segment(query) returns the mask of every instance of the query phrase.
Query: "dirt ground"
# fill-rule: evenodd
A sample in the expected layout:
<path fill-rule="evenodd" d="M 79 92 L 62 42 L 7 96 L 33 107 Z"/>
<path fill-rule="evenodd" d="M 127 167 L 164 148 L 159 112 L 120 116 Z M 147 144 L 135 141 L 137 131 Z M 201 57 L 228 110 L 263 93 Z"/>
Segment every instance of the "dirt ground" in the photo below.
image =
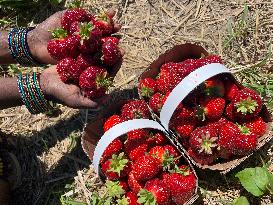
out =
<path fill-rule="evenodd" d="M 115 89 L 123 90 L 133 88 L 137 83 L 138 77 L 148 65 L 162 53 L 174 45 L 190 42 L 201 45 L 211 53 L 222 56 L 227 66 L 232 69 L 239 79 L 244 82 L 264 82 L 272 78 L 271 70 L 273 61 L 269 59 L 271 40 L 273 36 L 273 1 L 211 0 L 117 0 L 91 0 L 85 2 L 84 6 L 94 13 L 102 8 L 115 7 L 118 11 L 116 19 L 123 26 L 119 34 L 122 38 L 121 45 L 126 51 L 123 65 L 115 80 Z M 49 117 L 42 114 L 32 117 L 24 106 L 0 111 L 0 129 L 9 136 L 10 149 L 15 153 L 19 160 L 22 168 L 22 181 L 13 193 L 12 205 L 53 205 L 58 204 L 61 195 L 88 203 L 91 193 L 95 190 L 103 190 L 103 186 L 95 176 L 90 160 L 84 154 L 80 145 L 80 137 L 84 124 L 96 116 L 96 111 L 74 110 L 60 105 L 61 114 L 54 117 Z M 231 175 L 227 177 L 214 178 L 207 175 L 200 180 L 200 200 L 195 204 L 204 204 L 217 205 L 228 204 L 240 195 L 248 196 Z M 260 201 L 250 196 L 251 204 L 272 204 L 270 197 L 266 196 Z M 244 166 L 253 166 L 261 160 L 258 156 Z M 271 146 L 264 152 L 271 159 Z"/>

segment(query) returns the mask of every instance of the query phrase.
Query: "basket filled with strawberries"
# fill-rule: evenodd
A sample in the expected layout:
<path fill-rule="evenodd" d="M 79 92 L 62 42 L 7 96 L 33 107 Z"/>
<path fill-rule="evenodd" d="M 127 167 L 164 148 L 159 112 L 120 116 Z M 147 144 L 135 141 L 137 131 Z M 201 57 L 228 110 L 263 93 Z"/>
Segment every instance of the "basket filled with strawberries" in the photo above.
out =
<path fill-rule="evenodd" d="M 150 66 L 140 77 L 138 88 L 140 97 L 145 100 L 154 116 L 160 121 L 162 125 L 170 134 L 183 151 L 196 166 L 202 169 L 216 170 L 222 173 L 226 173 L 236 167 L 267 143 L 272 137 L 271 127 L 272 129 L 271 116 L 258 93 L 251 89 L 241 85 L 224 65 L 220 57 L 215 55 L 209 55 L 205 49 L 200 46 L 189 44 L 182 44 L 175 47 L 160 56 Z"/>
<path fill-rule="evenodd" d="M 198 180 L 194 170 L 189 161 L 183 154 L 161 124 L 151 118 L 151 113 L 145 101 L 141 100 L 128 100 L 121 102 L 112 104 L 105 115 L 86 125 L 82 138 L 82 146 L 86 154 L 93 162 L 94 167 L 96 171 L 106 183 L 106 188 L 119 193 L 113 197 L 107 198 L 102 197 L 97 199 L 103 204 L 132 204 L 130 205 L 153 204 L 163 205 L 172 204 L 192 204 L 198 197 L 197 192 Z"/>
<path fill-rule="evenodd" d="M 120 63 L 122 57 L 119 45 L 119 39 L 111 35 L 115 32 L 115 26 L 111 15 L 105 11 L 98 15 L 92 15 L 82 8 L 75 8 L 64 11 L 61 21 L 61 28 L 58 28 L 52 31 L 52 38 L 48 43 L 47 48 L 50 55 L 58 61 L 56 69 L 62 81 L 66 83 L 71 83 L 79 86 L 85 95 L 93 99 L 102 97 L 111 85 L 112 81 L 110 74 L 112 74 L 116 65 Z"/>

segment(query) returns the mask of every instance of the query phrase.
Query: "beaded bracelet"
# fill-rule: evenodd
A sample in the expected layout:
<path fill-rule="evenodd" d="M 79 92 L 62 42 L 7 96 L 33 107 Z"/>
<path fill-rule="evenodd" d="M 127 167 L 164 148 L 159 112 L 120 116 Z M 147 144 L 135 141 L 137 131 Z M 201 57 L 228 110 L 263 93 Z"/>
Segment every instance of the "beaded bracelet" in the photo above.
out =
<path fill-rule="evenodd" d="M 54 108 L 50 105 L 50 104 L 45 98 L 39 84 L 39 73 L 37 77 L 37 75 L 35 71 L 31 76 L 27 74 L 23 78 L 22 74 L 18 76 L 18 88 L 24 104 L 31 114 L 37 114 L 46 112 Z"/>
<path fill-rule="evenodd" d="M 40 66 L 41 64 L 32 57 L 34 56 L 31 55 L 29 47 L 27 43 L 27 36 L 28 32 L 32 30 L 34 28 L 13 28 L 9 33 L 8 38 L 9 48 L 12 56 L 20 65 L 25 66 L 33 65 L 36 66 Z"/>

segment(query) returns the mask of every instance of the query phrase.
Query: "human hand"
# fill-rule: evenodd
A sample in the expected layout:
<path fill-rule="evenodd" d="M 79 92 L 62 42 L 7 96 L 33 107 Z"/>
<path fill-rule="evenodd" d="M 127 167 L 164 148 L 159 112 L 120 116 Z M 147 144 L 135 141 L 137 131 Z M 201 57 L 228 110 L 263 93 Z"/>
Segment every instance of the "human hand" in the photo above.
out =
<path fill-rule="evenodd" d="M 60 11 L 54 14 L 44 21 L 37 26 L 36 27 L 36 28 L 29 32 L 28 37 L 28 44 L 31 52 L 34 57 L 35 58 L 40 62 L 46 64 L 57 64 L 57 61 L 51 57 L 47 50 L 47 46 L 48 42 L 52 37 L 51 32 L 50 34 L 49 30 L 53 30 L 61 27 L 61 19 L 65 11 L 64 9 L 64 11 Z M 116 13 L 114 10 L 111 9 L 107 12 L 109 16 L 114 17 Z M 114 24 L 114 28 L 115 32 L 119 31 L 121 27 L 119 24 Z"/>

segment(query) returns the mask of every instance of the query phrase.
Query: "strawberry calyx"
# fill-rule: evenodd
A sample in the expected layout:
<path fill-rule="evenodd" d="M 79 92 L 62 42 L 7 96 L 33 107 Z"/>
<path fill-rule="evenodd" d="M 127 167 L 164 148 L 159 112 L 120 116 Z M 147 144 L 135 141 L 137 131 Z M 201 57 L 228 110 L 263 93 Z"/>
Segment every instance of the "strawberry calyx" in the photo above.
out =
<path fill-rule="evenodd" d="M 146 97 L 150 97 L 154 94 L 154 90 L 148 87 L 144 86 L 141 88 L 141 96 Z"/>
<path fill-rule="evenodd" d="M 171 173 L 176 173 L 184 175 L 182 176 L 187 176 L 191 174 L 190 169 L 190 167 L 188 166 L 180 167 L 179 168 L 176 164 L 173 169 L 168 171 Z"/>
<path fill-rule="evenodd" d="M 117 205 L 129 205 L 128 199 L 124 196 L 122 198 L 117 200 Z"/>
<path fill-rule="evenodd" d="M 218 137 L 210 137 L 210 134 L 208 133 L 204 134 L 203 135 L 202 133 L 201 138 L 198 139 L 198 141 L 200 144 L 201 150 L 200 148 L 199 153 L 202 153 L 203 152 L 207 154 L 212 154 L 212 148 L 217 147 L 217 142 L 216 144 L 217 138 Z"/>
<path fill-rule="evenodd" d="M 121 171 L 123 171 L 129 161 L 126 158 L 124 154 L 124 152 L 122 152 L 118 155 L 114 154 L 112 155 L 112 159 L 110 161 L 110 169 L 106 171 L 109 172 L 114 172 L 118 173 L 119 177 L 121 173 Z"/>
<path fill-rule="evenodd" d="M 82 7 L 82 1 L 80 0 L 76 0 L 72 1 L 72 2 L 68 4 L 68 8 L 71 9 L 78 8 Z"/>
<path fill-rule="evenodd" d="M 99 15 L 98 14 L 97 19 L 105 22 L 108 24 L 110 24 L 111 23 L 108 15 L 105 11 L 101 11 Z"/>
<path fill-rule="evenodd" d="M 137 202 L 141 204 L 156 205 L 157 205 L 157 203 L 156 199 L 152 193 L 145 189 L 141 189 L 138 194 L 138 200 Z"/>
<path fill-rule="evenodd" d="M 206 117 L 205 112 L 206 114 L 205 108 L 199 105 L 198 107 L 197 105 L 197 108 L 196 115 L 199 120 L 204 121 L 205 121 L 206 118 L 205 115 Z"/>
<path fill-rule="evenodd" d="M 143 118 L 143 117 L 142 113 L 138 110 L 134 110 L 133 112 L 134 116 L 135 119 L 139 119 Z"/>
<path fill-rule="evenodd" d="M 86 23 L 81 23 L 79 24 L 80 30 L 79 34 L 81 38 L 81 43 L 82 45 L 84 40 L 88 40 L 90 37 L 90 33 L 94 27 L 92 23 L 90 22 Z"/>
<path fill-rule="evenodd" d="M 105 184 L 106 186 L 106 191 L 108 196 L 112 198 L 121 198 L 125 193 L 124 189 L 120 185 L 119 181 L 115 181 L 117 182 L 107 180 Z"/>
<path fill-rule="evenodd" d="M 238 128 L 240 129 L 240 133 L 243 134 L 247 135 L 251 133 L 250 129 L 247 127 L 246 126 L 237 124 Z"/>
<path fill-rule="evenodd" d="M 205 95 L 207 96 L 222 97 L 223 97 L 223 93 L 221 88 L 216 86 L 212 86 L 214 87 L 209 87 L 204 90 Z"/>
<path fill-rule="evenodd" d="M 237 108 L 237 112 L 241 112 L 242 114 L 253 113 L 256 109 L 257 106 L 258 108 L 258 103 L 249 96 L 245 99 L 241 99 L 239 102 L 235 103 L 235 107 Z"/>
<path fill-rule="evenodd" d="M 113 78 L 109 77 L 107 77 L 107 73 L 105 72 L 101 73 L 96 76 L 96 83 L 98 88 L 103 88 L 108 89 L 111 85 L 112 87 L 113 82 Z"/>
<path fill-rule="evenodd" d="M 50 30 L 48 31 L 52 33 L 53 40 L 54 39 L 63 39 L 67 37 L 68 35 L 66 30 L 62 28 L 56 28 L 58 29 Z"/>

